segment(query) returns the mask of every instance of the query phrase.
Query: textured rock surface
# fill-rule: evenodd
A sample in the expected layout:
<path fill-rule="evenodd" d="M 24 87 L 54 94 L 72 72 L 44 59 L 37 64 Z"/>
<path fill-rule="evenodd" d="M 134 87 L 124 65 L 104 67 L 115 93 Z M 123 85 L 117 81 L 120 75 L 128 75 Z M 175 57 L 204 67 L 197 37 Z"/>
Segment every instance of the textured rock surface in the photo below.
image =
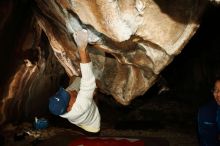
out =
<path fill-rule="evenodd" d="M 40 26 L 46 34 L 55 53 L 55 55 L 63 66 L 70 77 L 79 75 L 77 51 L 72 37 L 76 30 L 84 28 L 89 31 L 89 47 L 96 72 L 97 79 L 100 81 L 99 87 L 101 91 L 107 94 L 113 95 L 118 102 L 125 105 L 129 104 L 131 100 L 140 95 L 144 94 L 154 83 L 160 71 L 168 65 L 172 60 L 174 56 L 180 53 L 184 46 L 195 32 L 198 27 L 198 21 L 204 5 L 203 1 L 193 0 L 179 0 L 175 1 L 149 0 L 135 0 L 125 1 L 121 0 L 117 1 L 113 0 L 76 0 L 72 1 L 62 0 L 36 0 L 38 7 L 35 12 L 38 22 Z"/>
<path fill-rule="evenodd" d="M 73 37 L 75 31 L 84 28 L 89 31 L 89 52 L 94 65 L 94 69 L 98 83 L 99 90 L 104 93 L 113 96 L 120 104 L 127 105 L 135 98 L 145 93 L 156 81 L 160 72 L 172 61 L 175 56 L 179 54 L 196 31 L 199 26 L 199 19 L 203 11 L 206 4 L 200 0 L 178 0 L 174 1 L 152 0 L 131 0 L 127 1 L 121 0 L 36 0 L 30 9 L 29 20 L 23 27 L 24 32 L 20 42 L 15 43 L 16 47 L 15 53 L 19 53 L 19 57 L 15 59 L 16 66 L 1 94 L 1 111 L 0 122 L 4 122 L 8 117 L 12 118 L 15 113 L 17 117 L 28 116 L 29 112 L 36 113 L 40 111 L 39 106 L 46 107 L 48 97 L 53 94 L 58 86 L 65 84 L 60 83 L 62 75 L 65 75 L 64 70 L 67 74 L 71 82 L 76 76 L 80 76 L 78 52 Z M 1 31 L 5 28 L 9 20 L 15 16 L 16 11 L 13 11 L 19 3 L 15 3 L 11 0 L 8 5 L 11 9 L 4 10 L 2 14 L 8 13 L 1 23 Z M 23 0 L 20 5 L 24 4 L 29 5 Z M 6 109 L 13 109 L 9 111 Z"/>

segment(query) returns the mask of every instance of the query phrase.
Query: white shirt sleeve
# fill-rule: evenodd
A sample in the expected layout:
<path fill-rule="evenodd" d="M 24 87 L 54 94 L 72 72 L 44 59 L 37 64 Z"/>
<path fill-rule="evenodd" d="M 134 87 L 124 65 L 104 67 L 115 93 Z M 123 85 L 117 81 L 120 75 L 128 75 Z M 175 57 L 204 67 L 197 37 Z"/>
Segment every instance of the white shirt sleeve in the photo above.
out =
<path fill-rule="evenodd" d="M 91 91 L 92 93 L 92 97 L 91 96 L 87 97 L 84 98 L 92 98 L 93 97 L 93 93 L 96 87 L 95 77 L 92 70 L 92 62 L 88 62 L 90 63 L 80 63 L 81 72 L 82 76 L 80 85 L 80 89 L 79 93 L 77 94 L 81 94 L 80 92 L 84 93 L 83 94 L 88 94 L 86 95 L 90 94 Z"/>
<path fill-rule="evenodd" d="M 97 107 L 94 101 L 93 100 L 93 96 L 95 88 L 96 88 L 95 77 L 92 71 L 92 62 L 88 62 L 90 63 L 80 63 L 80 65 L 82 76 L 81 80 L 80 89 L 77 95 L 76 101 L 75 102 L 72 107 L 72 109 L 68 112 L 62 115 L 61 116 L 61 117 L 66 118 L 72 123 L 86 130 L 91 132 L 95 132 L 99 131 L 100 127 L 100 115 Z"/>

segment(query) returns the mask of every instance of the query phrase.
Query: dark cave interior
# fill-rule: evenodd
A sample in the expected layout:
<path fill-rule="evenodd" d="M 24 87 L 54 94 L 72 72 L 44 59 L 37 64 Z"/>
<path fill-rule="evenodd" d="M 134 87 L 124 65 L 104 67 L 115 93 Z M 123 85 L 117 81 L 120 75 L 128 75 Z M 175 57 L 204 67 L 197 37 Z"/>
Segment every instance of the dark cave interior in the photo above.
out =
<path fill-rule="evenodd" d="M 170 89 L 177 93 L 180 97 L 183 96 L 182 98 L 190 98 L 196 94 L 197 98 L 206 98 L 207 93 L 200 93 L 203 92 L 207 92 L 207 88 L 210 88 L 213 79 L 216 75 L 220 74 L 218 62 L 220 57 L 218 56 L 220 52 L 218 43 L 219 39 L 219 33 L 220 29 L 218 28 L 219 24 L 218 20 L 219 16 L 219 7 L 211 5 L 212 6 L 208 6 L 201 19 L 200 26 L 193 38 L 189 41 L 180 54 L 176 56 L 172 63 L 167 66 L 161 73 L 162 78 L 166 80 L 169 85 Z M 16 1 L 15 0 L 13 6 L 8 3 L 3 1 L 1 3 L 1 19 L 4 20 L 6 9 L 10 9 L 14 8 L 10 17 L 6 24 L 4 28 L 1 28 L 0 43 L 2 44 L 2 48 L 0 53 L 0 57 L 1 67 L 4 68 L 1 72 L 2 79 L 0 80 L 1 90 L 3 90 L 5 82 L 13 71 L 13 67 L 17 62 L 13 60 L 15 60 L 24 57 L 19 54 L 16 49 L 19 48 L 19 44 L 21 44 L 23 36 L 25 35 L 25 29 L 30 20 L 31 13 L 30 4 L 25 1 L 21 2 Z M 27 51 L 26 55 L 30 55 Z M 35 54 L 30 54 L 33 56 Z"/>
<path fill-rule="evenodd" d="M 192 38 L 187 44 L 179 55 L 176 56 L 172 63 L 167 66 L 160 74 L 162 78 L 155 85 L 151 87 L 149 91 L 142 96 L 137 98 L 128 106 L 123 106 L 116 103 L 112 97 L 104 95 L 100 93 L 96 96 L 100 97 L 100 110 L 103 117 L 104 128 L 109 127 L 117 129 L 134 130 L 140 130 L 151 129 L 156 130 L 161 129 L 167 126 L 171 126 L 177 129 L 182 125 L 183 133 L 191 132 L 192 129 L 186 127 L 193 127 L 195 131 L 195 124 L 197 108 L 211 98 L 212 98 L 211 93 L 212 83 L 215 76 L 220 75 L 220 34 L 220 22 L 218 21 L 220 18 L 220 7 L 213 5 L 208 6 L 201 19 L 200 27 Z M 0 4 L 0 17 L 3 21 L 5 17 L 11 17 L 3 29 L 0 25 L 0 45 L 1 43 L 0 56 L 1 75 L 0 84 L 0 97 L 5 85 L 10 74 L 10 73 L 14 71 L 13 66 L 17 63 L 16 60 L 24 56 L 18 56 L 17 49 L 25 33 L 25 28 L 29 22 L 31 15 L 31 11 L 29 7 L 29 3 L 23 2 L 14 1 L 14 4 L 10 4 L 3 0 Z M 72 126 L 66 121 L 56 117 L 51 116 L 47 114 L 41 116 L 47 117 L 54 122 L 49 123 L 54 126 L 68 128 Z M 162 108 L 162 106 L 172 107 L 174 101 L 175 103 L 171 112 L 162 112 L 159 110 L 151 110 L 149 106 L 155 104 Z M 12 15 L 5 15 L 8 9 L 12 9 L 13 8 Z M 176 110 L 179 108 L 184 108 L 189 109 L 185 112 Z M 161 89 L 166 87 L 169 89 L 160 93 Z M 151 118 L 144 116 L 142 115 L 151 115 Z M 28 119 L 28 121 L 33 121 L 33 119 Z M 167 117 L 172 116 L 172 119 Z M 163 120 L 160 119 L 164 116 Z"/>

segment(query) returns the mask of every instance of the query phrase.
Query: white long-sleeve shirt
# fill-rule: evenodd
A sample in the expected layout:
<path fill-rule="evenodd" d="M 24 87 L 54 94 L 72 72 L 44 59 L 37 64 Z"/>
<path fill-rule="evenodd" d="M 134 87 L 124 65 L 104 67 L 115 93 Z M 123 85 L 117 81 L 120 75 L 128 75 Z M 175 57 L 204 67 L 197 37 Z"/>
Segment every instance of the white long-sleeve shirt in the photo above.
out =
<path fill-rule="evenodd" d="M 67 119 L 72 123 L 82 128 L 87 131 L 92 132 L 98 132 L 100 129 L 100 114 L 97 106 L 93 99 L 94 89 L 95 91 L 96 86 L 95 77 L 92 70 L 92 62 L 88 62 L 90 63 L 80 63 L 80 65 L 82 76 L 80 84 L 80 89 L 77 96 L 76 100 L 72 107 L 70 111 L 60 116 Z"/>

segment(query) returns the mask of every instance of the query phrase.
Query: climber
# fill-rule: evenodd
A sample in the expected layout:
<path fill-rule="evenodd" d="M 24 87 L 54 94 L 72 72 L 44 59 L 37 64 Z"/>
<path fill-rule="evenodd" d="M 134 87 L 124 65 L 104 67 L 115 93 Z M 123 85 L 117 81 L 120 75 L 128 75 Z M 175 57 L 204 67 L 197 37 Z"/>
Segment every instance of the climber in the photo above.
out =
<path fill-rule="evenodd" d="M 73 82 L 65 89 L 61 87 L 56 94 L 49 99 L 49 109 L 52 114 L 57 115 L 63 118 L 68 119 L 68 121 L 87 131 L 88 132 L 94 133 L 98 133 L 100 130 L 100 114 L 97 106 L 93 99 L 94 93 L 96 86 L 95 77 L 92 70 L 92 63 L 89 55 L 86 48 L 87 48 L 88 38 L 88 33 L 85 29 L 81 29 L 83 30 L 78 31 L 74 34 L 74 38 L 78 48 L 80 57 L 80 65 L 81 73 L 82 77 L 81 78 L 80 85 L 76 86 L 75 82 Z"/>

